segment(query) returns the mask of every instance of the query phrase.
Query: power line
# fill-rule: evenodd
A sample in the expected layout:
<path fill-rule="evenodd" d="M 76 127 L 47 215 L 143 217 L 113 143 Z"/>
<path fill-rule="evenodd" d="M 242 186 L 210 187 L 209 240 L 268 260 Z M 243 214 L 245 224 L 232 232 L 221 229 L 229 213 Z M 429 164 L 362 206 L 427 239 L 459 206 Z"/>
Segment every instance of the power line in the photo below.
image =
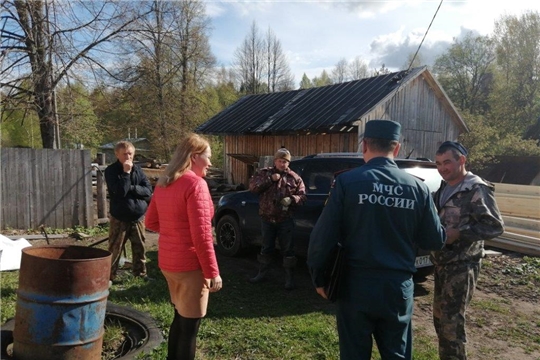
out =
<path fill-rule="evenodd" d="M 433 16 L 431 21 L 423 37 L 421 42 L 418 47 L 418 48 L 413 57 L 407 69 L 407 71 L 409 71 L 425 39 L 429 31 L 432 24 L 435 19 L 440 8 L 443 2 L 443 0 L 441 0 L 437 9 L 434 15 Z"/>

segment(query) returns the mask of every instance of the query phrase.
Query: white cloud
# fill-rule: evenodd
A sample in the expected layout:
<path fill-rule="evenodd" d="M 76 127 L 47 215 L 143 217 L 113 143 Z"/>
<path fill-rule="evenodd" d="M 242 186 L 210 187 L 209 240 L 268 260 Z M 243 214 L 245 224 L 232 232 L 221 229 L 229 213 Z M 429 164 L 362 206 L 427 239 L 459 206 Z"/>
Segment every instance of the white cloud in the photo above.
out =
<path fill-rule="evenodd" d="M 253 21 L 263 33 L 270 27 L 279 39 L 288 58 L 297 84 L 304 72 L 311 78 L 319 75 L 324 68 L 330 73 L 335 64 L 342 58 L 350 60 L 359 55 L 372 69 L 380 67 L 382 63 L 393 70 L 403 67 L 410 54 L 416 51 L 431 21 L 433 22 L 420 51 L 422 59 L 427 63 L 432 63 L 436 57 L 443 53 L 455 38 L 461 38 L 466 31 L 473 30 L 483 35 L 492 33 L 494 22 L 504 14 L 520 15 L 526 9 L 540 11 L 540 3 L 523 0 L 508 2 L 477 0 L 443 1 L 435 19 L 434 15 L 440 1 L 293 1 L 268 1 L 207 2 L 207 12 L 215 29 L 211 38 L 212 49 L 221 63 L 228 66 L 235 51 L 246 36 Z"/>

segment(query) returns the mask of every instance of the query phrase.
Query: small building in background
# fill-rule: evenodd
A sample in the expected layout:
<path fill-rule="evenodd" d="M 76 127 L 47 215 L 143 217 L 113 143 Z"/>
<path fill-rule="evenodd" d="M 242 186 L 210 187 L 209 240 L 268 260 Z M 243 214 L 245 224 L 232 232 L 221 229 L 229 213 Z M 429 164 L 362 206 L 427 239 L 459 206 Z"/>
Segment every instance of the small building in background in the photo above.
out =
<path fill-rule="evenodd" d="M 406 70 L 343 83 L 314 88 L 245 96 L 198 127 L 195 131 L 202 134 L 224 136 L 224 174 L 229 184 L 246 184 L 257 167 L 261 157 L 273 155 L 277 149 L 283 146 L 290 150 L 292 156 L 303 156 L 325 152 L 359 152 L 366 122 L 375 119 L 387 119 L 399 122 L 402 126 L 402 145 L 400 157 L 421 158 L 432 158 L 440 144 L 447 140 L 457 140 L 460 134 L 468 131 L 466 124 L 441 86 L 425 66 Z"/>

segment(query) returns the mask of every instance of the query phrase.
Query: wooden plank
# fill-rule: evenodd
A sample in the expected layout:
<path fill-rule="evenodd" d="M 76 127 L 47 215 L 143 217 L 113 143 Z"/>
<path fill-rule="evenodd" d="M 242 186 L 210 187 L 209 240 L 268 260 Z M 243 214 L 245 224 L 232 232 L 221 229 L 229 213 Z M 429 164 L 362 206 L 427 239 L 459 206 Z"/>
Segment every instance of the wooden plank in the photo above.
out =
<path fill-rule="evenodd" d="M 540 202 L 532 197 L 520 196 L 515 196 L 511 197 L 507 196 L 498 196 L 496 198 L 497 204 L 502 214 L 506 215 L 536 219 L 540 219 Z"/>
<path fill-rule="evenodd" d="M 536 230 L 532 230 L 523 228 L 508 226 L 505 225 L 505 233 L 515 234 L 529 237 L 537 239 L 540 244 L 540 231 Z"/>
<path fill-rule="evenodd" d="M 517 195 L 527 196 L 540 197 L 540 186 L 520 185 L 500 183 L 495 183 L 495 196 L 498 196 L 500 194 L 508 194 L 512 196 Z"/>
<path fill-rule="evenodd" d="M 527 255 L 536 256 L 540 256 L 540 246 L 536 245 L 518 243 L 512 239 L 508 239 L 501 237 L 487 241 L 485 241 L 485 245 L 508 250 L 520 253 Z"/>
<path fill-rule="evenodd" d="M 509 239 L 514 241 L 517 243 L 540 247 L 540 239 L 536 237 L 533 237 L 519 234 L 505 231 L 500 237 L 505 239 Z"/>
<path fill-rule="evenodd" d="M 505 226 L 516 227 L 526 229 L 535 230 L 540 232 L 540 220 L 536 219 L 530 219 L 521 217 L 505 216 L 503 214 L 503 218 L 505 225 Z"/>
<path fill-rule="evenodd" d="M 83 184 L 84 204 L 84 227 L 92 227 L 96 225 L 95 220 L 95 214 L 96 210 L 94 206 L 93 196 L 92 181 L 92 162 L 91 155 L 89 151 L 80 151 L 83 160 L 84 178 Z"/>
<path fill-rule="evenodd" d="M 0 151 L 2 163 L 0 170 L 2 174 L 1 184 L 1 199 L 2 219 L 1 224 L 3 229 L 12 228 L 16 225 L 16 194 L 12 187 L 11 182 L 16 180 L 15 163 L 13 158 L 15 155 L 14 149 L 4 148 Z"/>

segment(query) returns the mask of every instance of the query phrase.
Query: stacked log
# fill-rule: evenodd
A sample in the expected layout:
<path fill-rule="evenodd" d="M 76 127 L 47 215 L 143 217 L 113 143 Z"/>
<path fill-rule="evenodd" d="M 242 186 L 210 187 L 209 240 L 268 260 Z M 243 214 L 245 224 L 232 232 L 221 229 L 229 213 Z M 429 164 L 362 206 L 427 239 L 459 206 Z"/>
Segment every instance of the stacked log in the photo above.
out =
<path fill-rule="evenodd" d="M 529 255 L 536 256 L 540 256 L 540 186 L 515 185 L 499 183 L 495 185 L 495 197 L 505 223 L 505 231 L 500 237 L 486 242 L 487 245 L 518 252 Z"/>

